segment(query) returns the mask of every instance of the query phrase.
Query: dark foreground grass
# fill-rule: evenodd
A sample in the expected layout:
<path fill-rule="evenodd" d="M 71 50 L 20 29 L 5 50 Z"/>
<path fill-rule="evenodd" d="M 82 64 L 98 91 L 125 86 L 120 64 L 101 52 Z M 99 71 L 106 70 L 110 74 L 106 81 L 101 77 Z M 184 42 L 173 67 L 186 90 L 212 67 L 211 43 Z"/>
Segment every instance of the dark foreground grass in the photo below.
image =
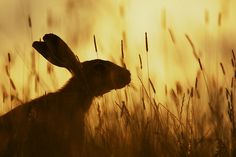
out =
<path fill-rule="evenodd" d="M 208 104 L 203 103 L 198 99 L 194 93 L 186 93 L 186 102 L 182 102 L 181 107 L 184 111 L 178 111 L 177 116 L 164 108 L 163 104 L 146 104 L 152 106 L 149 113 L 142 107 L 142 103 L 136 104 L 137 108 L 135 108 L 133 112 L 129 112 L 127 108 L 119 111 L 104 111 L 98 114 L 100 120 L 94 131 L 88 125 L 86 129 L 87 137 L 85 143 L 85 148 L 86 152 L 90 152 L 92 157 L 96 154 L 100 154 L 100 156 L 183 156 L 235 156 L 235 133 L 234 120 L 232 110 L 231 102 L 224 97 L 224 92 L 220 89 L 215 89 L 214 94 L 210 93 L 212 97 Z M 201 108 L 204 105 L 209 105 L 209 109 L 205 110 Z M 181 96 L 177 96 L 177 100 L 183 100 Z M 233 97 L 233 92 L 230 97 Z M 172 105 L 177 102 L 173 102 Z"/>
<path fill-rule="evenodd" d="M 100 106 L 106 106 L 108 102 L 104 100 L 97 107 L 97 112 L 98 122 L 94 130 L 89 123 L 86 127 L 86 131 L 87 135 L 85 143 L 85 152 L 91 156 L 127 156 L 131 157 L 162 156 L 176 156 L 180 157 L 187 156 L 193 157 L 204 156 L 229 156 L 233 157 L 236 156 L 236 143 L 235 108 L 236 94 L 235 61 L 234 54 L 232 51 L 232 70 L 231 77 L 226 77 L 225 69 L 222 62 L 219 64 L 222 70 L 222 74 L 226 81 L 223 83 L 216 82 L 216 78 L 209 79 L 200 60 L 198 58 L 200 75 L 197 76 L 194 85 L 189 87 L 183 87 L 178 81 L 175 88 L 167 90 L 167 100 L 164 102 L 158 102 L 156 98 L 151 98 L 143 84 L 140 85 L 146 93 L 144 92 L 140 101 L 134 101 L 134 95 L 130 94 L 130 87 L 126 88 L 124 92 L 128 95 L 128 99 L 119 103 L 109 100 L 119 109 L 107 111 L 105 107 L 101 112 Z M 230 82 L 229 84 L 225 82 Z"/>

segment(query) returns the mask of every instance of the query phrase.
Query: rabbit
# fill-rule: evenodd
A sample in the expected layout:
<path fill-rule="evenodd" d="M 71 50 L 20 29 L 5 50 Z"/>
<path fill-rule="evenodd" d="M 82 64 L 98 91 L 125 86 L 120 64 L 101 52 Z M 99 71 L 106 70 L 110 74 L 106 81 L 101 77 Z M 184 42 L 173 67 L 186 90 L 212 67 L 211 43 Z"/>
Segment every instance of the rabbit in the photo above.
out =
<path fill-rule="evenodd" d="M 59 67 L 63 67 L 69 70 L 72 74 L 72 78 L 62 88 L 55 92 L 49 93 L 17 107 L 4 115 L 0 116 L 0 156 L 15 157 L 35 157 L 40 156 L 61 157 L 72 157 L 83 156 L 84 122 L 84 118 L 90 107 L 93 99 L 95 97 L 101 96 L 111 90 L 123 88 L 131 82 L 131 73 L 126 69 L 108 61 L 98 59 L 87 61 L 81 63 L 64 41 L 61 38 L 54 34 L 45 34 L 42 41 L 35 41 L 32 45 L 41 55 L 51 63 Z"/>

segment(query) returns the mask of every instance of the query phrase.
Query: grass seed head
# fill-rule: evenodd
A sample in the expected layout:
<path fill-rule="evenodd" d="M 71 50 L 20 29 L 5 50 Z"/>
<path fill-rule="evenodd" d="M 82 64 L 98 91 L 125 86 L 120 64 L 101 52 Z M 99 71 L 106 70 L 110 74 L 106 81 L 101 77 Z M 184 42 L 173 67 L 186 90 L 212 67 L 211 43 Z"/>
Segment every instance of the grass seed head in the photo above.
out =
<path fill-rule="evenodd" d="M 222 13 L 220 11 L 218 14 L 218 26 L 220 27 L 222 23 Z"/>
<path fill-rule="evenodd" d="M 221 68 L 224 75 L 226 74 L 225 71 L 224 67 L 222 63 L 220 63 Z"/>
<path fill-rule="evenodd" d="M 30 14 L 28 17 L 28 25 L 31 29 L 32 27 L 32 22 Z"/>
<path fill-rule="evenodd" d="M 201 60 L 202 59 L 198 58 L 198 61 L 201 71 L 203 71 L 202 62 L 201 64 Z"/>
<path fill-rule="evenodd" d="M 143 68 L 141 55 L 139 53 L 139 57 L 140 69 L 142 69 Z"/>
<path fill-rule="evenodd" d="M 93 35 L 93 38 L 95 50 L 96 54 L 98 51 L 97 46 L 96 37 L 97 36 Z"/>
<path fill-rule="evenodd" d="M 192 48 L 193 54 L 196 59 L 198 59 L 199 58 L 196 51 L 195 47 L 190 37 L 186 34 L 185 35 L 185 36 L 189 43 Z"/>
<path fill-rule="evenodd" d="M 175 37 L 171 29 L 168 29 L 171 39 L 174 44 L 176 43 Z"/>
<path fill-rule="evenodd" d="M 147 53 L 149 49 L 148 44 L 148 35 L 146 31 L 145 33 L 145 43 L 146 51 Z"/>
<path fill-rule="evenodd" d="M 176 90 L 178 95 L 182 95 L 183 91 L 183 87 L 181 85 L 179 81 L 177 82 L 176 83 Z"/>
<path fill-rule="evenodd" d="M 150 78 L 149 77 L 149 82 L 151 86 L 154 93 L 155 94 L 156 94 L 156 90 L 153 83 L 152 82 Z"/>
<path fill-rule="evenodd" d="M 10 65 L 11 61 L 11 56 L 9 52 L 8 54 L 8 62 Z"/>

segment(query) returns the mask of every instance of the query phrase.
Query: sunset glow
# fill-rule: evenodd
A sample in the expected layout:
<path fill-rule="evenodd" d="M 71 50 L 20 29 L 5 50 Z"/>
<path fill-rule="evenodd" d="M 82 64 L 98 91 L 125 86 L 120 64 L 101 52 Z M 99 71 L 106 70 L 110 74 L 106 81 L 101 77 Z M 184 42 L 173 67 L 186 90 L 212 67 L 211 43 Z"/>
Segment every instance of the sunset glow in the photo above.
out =
<path fill-rule="evenodd" d="M 223 144 L 228 154 L 236 155 L 236 123 L 234 118 L 235 114 L 236 90 L 236 17 L 236 1 L 230 0 L 115 0 L 99 0 L 95 1 L 89 0 L 26 0 L 22 1 L 16 0 L 0 1 L 0 68 L 1 72 L 0 81 L 0 116 L 18 106 L 35 98 L 60 89 L 69 79 L 72 75 L 66 69 L 52 65 L 31 46 L 34 41 L 41 41 L 44 35 L 50 33 L 56 34 L 63 39 L 77 56 L 81 62 L 97 59 L 107 60 L 121 66 L 126 72 L 125 66 L 131 73 L 131 83 L 120 90 L 114 90 L 94 99 L 91 107 L 85 117 L 88 139 L 103 147 L 103 138 L 108 141 L 108 145 L 125 147 L 137 150 L 132 144 L 136 143 L 136 135 L 138 140 L 137 145 L 142 151 L 143 137 L 148 139 L 156 154 L 168 154 L 172 156 L 197 156 L 199 152 L 205 152 L 206 157 L 215 152 L 215 157 Z M 164 151 L 163 146 L 169 146 L 172 151 Z M 208 144 L 212 146 L 209 150 L 205 149 Z M 113 151 L 111 155 L 122 153 Z M 117 136 L 116 142 L 113 137 Z"/>

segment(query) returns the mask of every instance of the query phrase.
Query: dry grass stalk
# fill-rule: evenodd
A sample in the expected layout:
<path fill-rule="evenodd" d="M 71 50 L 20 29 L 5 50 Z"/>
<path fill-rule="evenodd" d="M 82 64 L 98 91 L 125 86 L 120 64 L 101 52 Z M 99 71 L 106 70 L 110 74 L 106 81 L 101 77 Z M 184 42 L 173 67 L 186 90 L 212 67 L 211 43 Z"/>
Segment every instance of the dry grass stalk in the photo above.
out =
<path fill-rule="evenodd" d="M 165 93 L 166 97 L 168 93 L 168 89 L 166 83 L 165 85 Z"/>
<path fill-rule="evenodd" d="M 201 97 L 198 89 L 195 90 L 195 91 L 198 99 L 202 98 Z"/>
<path fill-rule="evenodd" d="M 5 67 L 5 71 L 7 76 L 10 77 L 9 68 L 9 66 L 7 64 Z"/>
<path fill-rule="evenodd" d="M 234 128 L 235 126 L 235 125 L 234 122 L 235 124 L 234 117 L 234 111 L 233 96 L 233 91 L 231 90 L 230 92 L 227 88 L 226 91 L 226 97 L 228 101 L 228 114 L 231 122 L 232 122 Z"/>
<path fill-rule="evenodd" d="M 32 74 L 34 74 L 36 73 L 36 65 L 35 56 L 35 52 L 32 51 L 31 54 L 31 66 L 32 70 L 31 68 Z"/>
<path fill-rule="evenodd" d="M 230 93 L 228 89 L 226 88 L 225 88 L 227 101 L 229 99 Z"/>
<path fill-rule="evenodd" d="M 97 54 L 98 51 L 97 46 L 96 37 L 97 36 L 93 35 L 93 39 L 95 51 Z"/>
<path fill-rule="evenodd" d="M 142 99 L 142 105 L 144 110 L 146 110 L 146 105 L 145 104 L 144 97 L 142 97 L 141 101 Z"/>
<path fill-rule="evenodd" d="M 13 88 L 13 91 L 16 91 L 16 87 L 11 77 L 10 69 L 11 67 L 11 61 L 12 61 L 10 53 L 8 51 L 7 55 L 7 59 L 8 63 L 5 67 L 5 71 L 9 81 L 10 86 L 9 87 L 10 102 L 11 110 L 12 108 L 12 103 L 13 99 L 12 94 L 13 96 L 12 91 Z M 3 100 L 4 99 L 3 101 L 5 102 L 5 95 L 3 92 L 3 98 L 4 96 Z"/>
<path fill-rule="evenodd" d="M 146 51 L 147 53 L 149 49 L 148 44 L 148 35 L 146 31 L 145 33 L 145 45 Z"/>
<path fill-rule="evenodd" d="M 125 58 L 124 51 L 124 42 L 125 41 L 121 40 L 121 60 L 122 66 L 126 68 L 126 66 L 124 58 Z"/>
<path fill-rule="evenodd" d="M 191 88 L 191 91 L 190 96 L 193 97 L 193 88 Z"/>
<path fill-rule="evenodd" d="M 201 71 L 203 71 L 202 62 L 201 64 L 201 60 L 202 59 L 198 58 L 198 61 Z"/>
<path fill-rule="evenodd" d="M 222 63 L 220 63 L 221 68 L 224 75 L 226 75 L 224 67 Z"/>
<path fill-rule="evenodd" d="M 122 31 L 122 38 L 124 45 L 123 43 L 124 49 L 125 51 L 127 48 L 127 33 L 124 31 Z"/>
<path fill-rule="evenodd" d="M 234 69 L 234 76 L 236 79 L 236 58 L 234 50 L 232 48 L 232 58 L 233 56 L 232 61 L 232 65 Z"/>
<path fill-rule="evenodd" d="M 195 82 L 195 89 L 199 88 L 198 87 L 198 77 L 196 77 Z"/>
<path fill-rule="evenodd" d="M 8 53 L 8 62 L 10 65 L 11 61 L 11 56 L 9 52 Z"/>
<path fill-rule="evenodd" d="M 231 88 L 235 87 L 234 86 L 234 77 L 232 77 L 231 80 Z"/>
<path fill-rule="evenodd" d="M 171 29 L 168 29 L 168 31 L 170 35 L 171 39 L 174 44 L 176 43 L 175 37 Z"/>
<path fill-rule="evenodd" d="M 204 82 L 206 86 L 208 97 L 210 97 L 210 92 L 209 87 L 205 73 L 203 69 L 202 62 L 201 64 L 201 60 L 202 59 L 198 58 L 198 61 L 200 69 L 204 79 Z M 209 105 L 211 105 L 210 102 Z"/>
<path fill-rule="evenodd" d="M 156 94 L 156 90 L 153 83 L 152 82 L 150 78 L 149 77 L 149 82 L 151 86 L 154 93 L 155 94 Z"/>
<path fill-rule="evenodd" d="M 5 87 L 3 85 L 1 86 L 2 94 L 3 102 L 4 104 L 7 99 L 8 99 L 9 95 Z"/>
<path fill-rule="evenodd" d="M 236 58 L 233 48 L 232 50 L 232 54 L 234 62 L 236 59 Z"/>
<path fill-rule="evenodd" d="M 159 103 L 158 105 L 155 99 L 156 98 L 153 98 L 153 106 L 155 111 L 157 115 L 159 114 Z M 160 116 L 158 116 L 158 117 L 159 117 Z"/>
<path fill-rule="evenodd" d="M 218 14 L 218 26 L 220 27 L 222 23 L 222 13 L 220 11 Z"/>
<path fill-rule="evenodd" d="M 179 101 L 178 97 L 173 89 L 172 88 L 170 95 L 172 99 L 176 105 L 177 107 L 178 108 L 180 104 Z"/>
<path fill-rule="evenodd" d="M 96 130 L 101 130 L 103 122 L 102 114 L 100 105 L 98 103 L 97 105 L 97 111 L 98 119 L 99 121 L 97 122 L 99 122 L 97 128 L 96 126 Z"/>
<path fill-rule="evenodd" d="M 178 95 L 182 95 L 183 91 L 183 87 L 181 85 L 179 81 L 177 82 L 176 83 L 176 90 Z"/>
<path fill-rule="evenodd" d="M 123 100 L 122 103 L 122 104 L 120 117 L 122 117 L 124 115 L 128 116 L 126 117 L 131 117 L 129 111 L 126 106 L 126 104 Z"/>
<path fill-rule="evenodd" d="M 231 62 L 231 64 L 234 69 L 235 66 L 234 59 L 232 57 Z"/>
<path fill-rule="evenodd" d="M 125 10 L 124 5 L 120 5 L 119 8 L 119 14 L 121 18 L 124 18 L 125 16 Z"/>
<path fill-rule="evenodd" d="M 47 13 L 47 25 L 49 28 L 52 27 L 53 23 L 53 19 L 51 11 L 49 10 Z"/>
<path fill-rule="evenodd" d="M 142 69 L 143 68 L 141 55 L 139 53 L 139 57 L 140 69 Z"/>
<path fill-rule="evenodd" d="M 226 87 L 226 97 L 228 105 L 228 116 L 232 127 L 231 128 L 231 146 L 232 144 L 230 151 L 232 156 L 235 156 L 236 154 L 236 130 L 235 119 L 234 106 L 233 97 L 234 95 L 232 89 L 230 92 Z"/>
<path fill-rule="evenodd" d="M 49 63 L 47 63 L 47 73 L 50 75 L 53 71 L 53 66 Z"/>
<path fill-rule="evenodd" d="M 121 42 L 121 55 L 123 60 L 124 58 L 124 45 L 122 44 L 124 44 L 122 39 Z"/>
<path fill-rule="evenodd" d="M 16 87 L 12 79 L 10 78 L 9 77 L 11 88 L 12 86 L 13 90 L 16 90 Z"/>
<path fill-rule="evenodd" d="M 180 117 L 181 115 L 180 119 L 181 121 L 183 111 L 183 107 L 185 102 L 185 94 L 184 92 L 182 99 L 182 101 L 180 111 Z"/>
<path fill-rule="evenodd" d="M 32 27 L 32 22 L 30 14 L 28 17 L 28 25 L 31 29 Z"/>
<path fill-rule="evenodd" d="M 35 89 L 34 87 L 36 93 L 38 93 L 40 81 L 40 78 L 38 74 L 36 74 L 35 77 L 35 87 L 34 85 Z"/>
<path fill-rule="evenodd" d="M 192 48 L 193 52 L 195 58 L 198 59 L 199 58 L 196 51 L 195 47 L 190 37 L 186 34 L 185 35 L 185 36 L 189 43 Z"/>

